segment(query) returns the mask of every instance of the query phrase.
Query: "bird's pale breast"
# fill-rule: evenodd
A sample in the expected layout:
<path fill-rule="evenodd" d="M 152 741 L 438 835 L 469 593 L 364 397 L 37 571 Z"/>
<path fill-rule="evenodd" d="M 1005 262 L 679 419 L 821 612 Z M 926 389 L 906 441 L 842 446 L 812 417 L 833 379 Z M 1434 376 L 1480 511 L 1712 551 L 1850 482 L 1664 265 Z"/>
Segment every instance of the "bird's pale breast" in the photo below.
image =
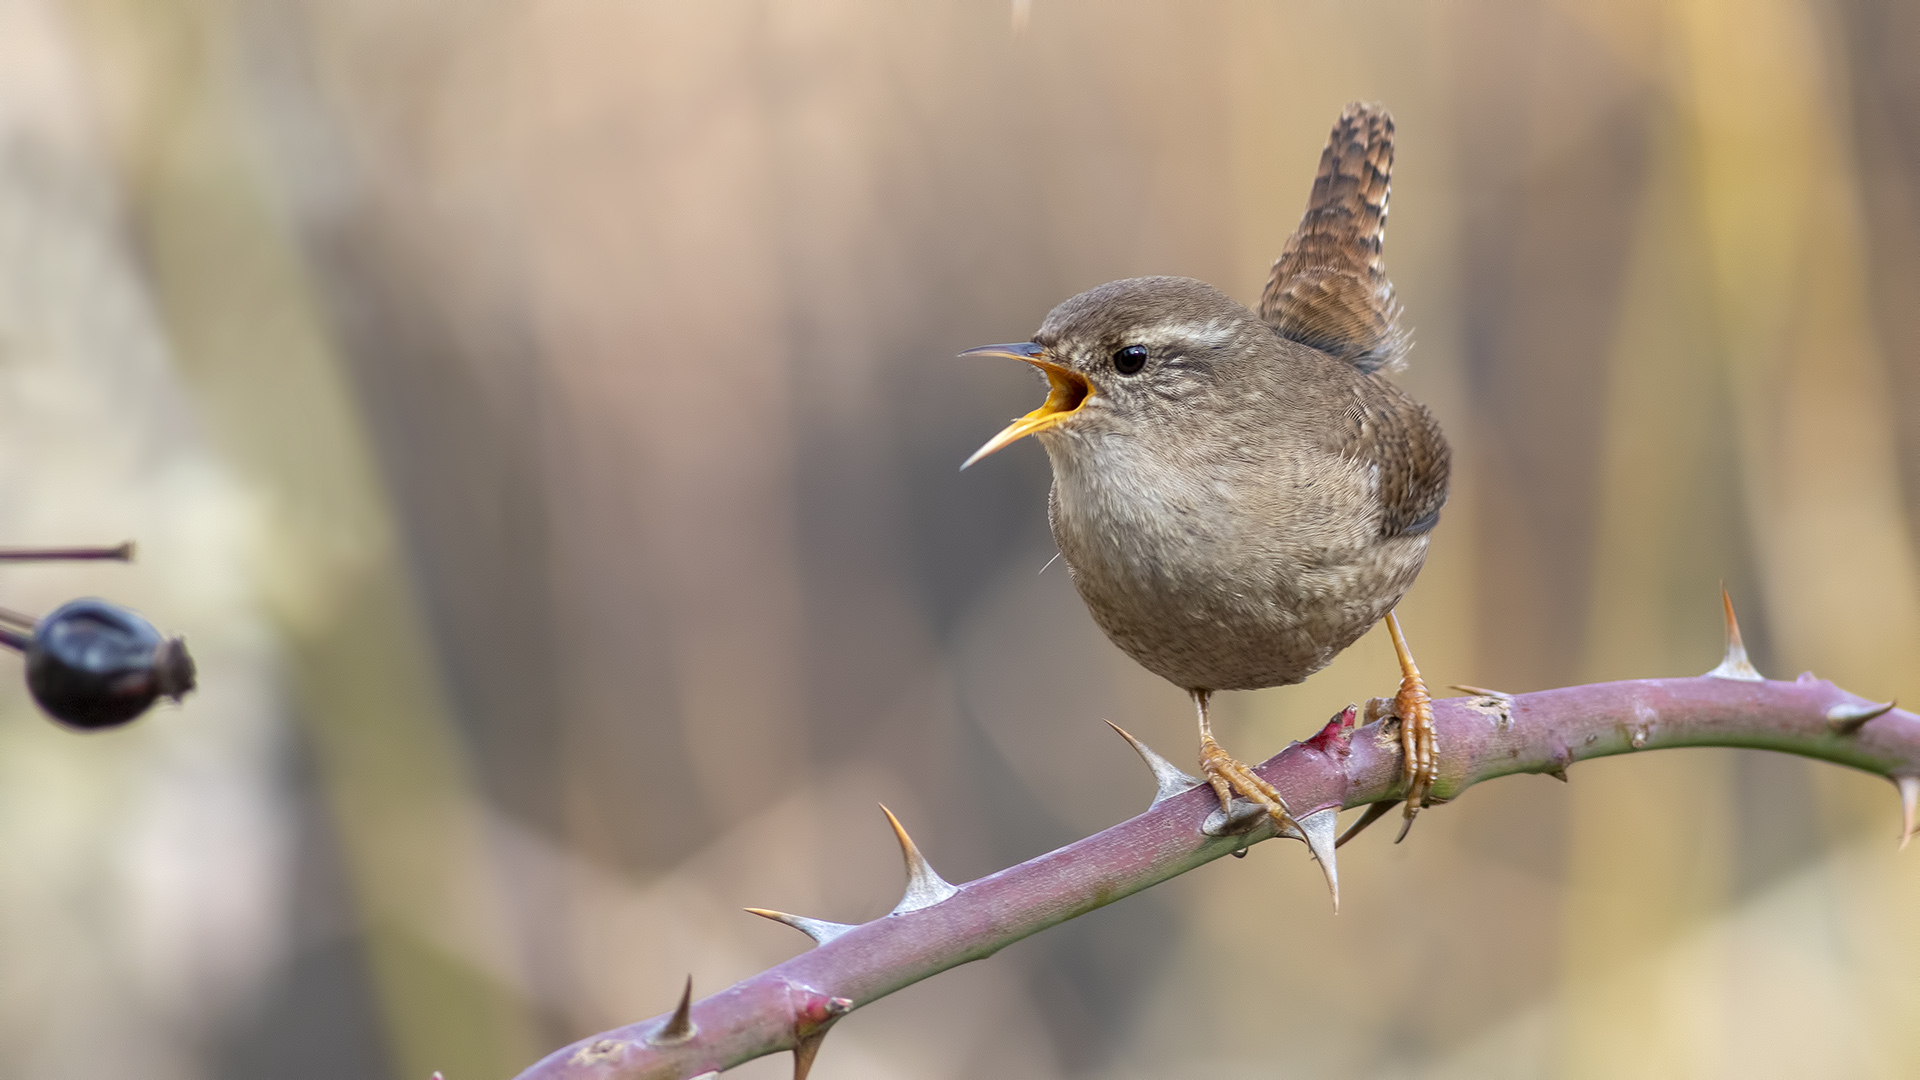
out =
<path fill-rule="evenodd" d="M 1130 441 L 1110 447 L 1057 447 L 1049 514 L 1056 542 L 1093 617 L 1116 644 L 1144 666 L 1185 689 L 1254 689 L 1299 682 L 1321 668 L 1386 614 L 1410 587 L 1425 560 L 1427 535 L 1381 536 L 1377 469 L 1298 446 L 1269 446 L 1267 456 L 1239 453 L 1209 462 L 1204 455 L 1174 460 Z"/>

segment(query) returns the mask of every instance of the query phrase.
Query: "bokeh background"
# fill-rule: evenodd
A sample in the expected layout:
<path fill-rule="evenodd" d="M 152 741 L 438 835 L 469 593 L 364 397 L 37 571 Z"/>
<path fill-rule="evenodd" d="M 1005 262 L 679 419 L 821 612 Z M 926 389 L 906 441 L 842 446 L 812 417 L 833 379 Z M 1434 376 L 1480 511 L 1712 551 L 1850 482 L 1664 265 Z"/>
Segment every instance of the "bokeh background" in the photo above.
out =
<path fill-rule="evenodd" d="M 1043 453 L 1024 445 L 960 474 L 956 463 L 1039 393 L 1012 365 L 951 360 L 962 347 L 1025 337 L 1053 303 L 1104 280 L 1149 272 L 1197 275 L 1250 302 L 1302 206 L 1329 123 L 1349 99 L 1387 102 L 1400 128 L 1387 258 L 1418 340 L 1404 383 L 1438 412 L 1457 450 L 1454 495 L 1404 619 L 1430 677 L 1518 692 L 1578 681 L 1703 672 L 1721 651 L 1717 587 L 1727 582 L 1763 672 L 1813 671 L 1866 695 L 1920 702 L 1920 7 L 1891 0 L 1320 2 L 433 0 L 0 0 L 0 539 L 15 544 L 140 541 L 137 566 L 7 568 L 0 603 L 38 612 L 79 593 L 129 602 L 193 643 L 204 689 L 128 730 L 79 738 L 39 719 L 16 680 L 0 694 L 0 1074 L 25 1078 L 505 1078 L 562 1042 L 669 1008 L 687 972 L 705 993 L 799 951 L 800 936 L 738 910 L 751 903 L 853 922 L 891 907 L 901 871 L 876 801 L 891 804 L 949 879 L 985 874 L 1138 812 L 1151 785 L 1105 717 L 1184 760 L 1194 743 L 1186 701 L 1106 644 L 1049 558 Z M 1221 862 L 888 999 L 839 1026 L 817 1066 L 820 1077 L 1908 1077 L 1920 1072 L 1920 854 L 1895 855 L 1897 800 L 1883 781 L 1760 753 L 1686 751 L 1577 766 L 1568 785 L 1520 776 L 1426 814 L 1406 845 L 1376 833 L 1344 850 L 1341 915 L 1297 844 Z M 1374 634 L 1305 686 L 1221 699 L 1227 745 L 1257 759 L 1394 681 L 1390 649 Z"/>

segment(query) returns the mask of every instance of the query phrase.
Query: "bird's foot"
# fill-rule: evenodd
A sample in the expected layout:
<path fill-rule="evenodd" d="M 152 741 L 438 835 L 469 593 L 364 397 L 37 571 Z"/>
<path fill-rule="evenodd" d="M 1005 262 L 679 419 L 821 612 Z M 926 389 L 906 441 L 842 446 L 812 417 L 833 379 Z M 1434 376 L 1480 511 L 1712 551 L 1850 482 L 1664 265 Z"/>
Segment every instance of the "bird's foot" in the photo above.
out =
<path fill-rule="evenodd" d="M 1394 613 L 1390 612 L 1386 619 L 1403 675 L 1399 690 L 1392 699 L 1375 699 L 1369 703 L 1368 714 L 1372 717 L 1383 711 L 1399 719 L 1403 755 L 1402 774 L 1406 787 L 1403 825 L 1396 843 L 1406 836 L 1419 810 L 1427 804 L 1432 789 L 1438 778 L 1438 747 L 1430 695 L 1405 640 Z"/>
<path fill-rule="evenodd" d="M 1223 817 L 1229 825 L 1234 819 L 1234 798 L 1236 794 L 1261 808 L 1273 820 L 1277 832 L 1299 831 L 1299 827 L 1278 791 L 1249 767 L 1224 751 L 1209 733 L 1202 732 L 1199 761 L 1203 776 L 1214 790 L 1220 802 Z"/>
<path fill-rule="evenodd" d="M 1418 809 L 1427 805 L 1433 787 L 1438 778 L 1438 744 L 1430 694 L 1416 670 L 1407 675 L 1393 701 L 1394 712 L 1402 721 L 1403 774 L 1408 784 L 1405 815 L 1409 823 Z"/>

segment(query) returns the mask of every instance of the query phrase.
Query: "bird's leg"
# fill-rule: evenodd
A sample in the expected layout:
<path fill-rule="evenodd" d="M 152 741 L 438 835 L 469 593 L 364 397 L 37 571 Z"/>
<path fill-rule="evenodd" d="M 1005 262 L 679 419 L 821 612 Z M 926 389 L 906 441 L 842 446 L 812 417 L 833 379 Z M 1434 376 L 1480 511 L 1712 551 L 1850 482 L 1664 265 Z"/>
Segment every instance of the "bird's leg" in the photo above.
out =
<path fill-rule="evenodd" d="M 1438 751 L 1430 696 L 1405 639 L 1394 612 L 1388 611 L 1386 622 L 1403 675 L 1399 690 L 1390 703 L 1390 712 L 1400 720 L 1400 735 L 1403 751 L 1402 774 L 1406 782 L 1403 826 L 1396 842 L 1404 838 L 1420 808 L 1424 806 L 1438 775 Z"/>
<path fill-rule="evenodd" d="M 1224 816 L 1231 820 L 1233 798 L 1236 793 L 1262 807 L 1273 820 L 1278 831 L 1298 827 L 1279 792 L 1247 766 L 1224 751 L 1212 736 L 1208 711 L 1210 690 L 1189 690 L 1197 708 L 1200 739 L 1199 762 L 1203 775 L 1216 793 Z"/>

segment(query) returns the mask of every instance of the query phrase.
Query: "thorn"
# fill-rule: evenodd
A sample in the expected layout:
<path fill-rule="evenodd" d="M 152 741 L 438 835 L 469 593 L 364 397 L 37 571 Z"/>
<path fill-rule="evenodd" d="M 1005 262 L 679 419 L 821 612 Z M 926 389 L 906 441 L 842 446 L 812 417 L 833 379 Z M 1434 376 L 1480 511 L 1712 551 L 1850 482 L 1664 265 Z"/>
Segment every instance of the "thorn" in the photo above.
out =
<path fill-rule="evenodd" d="M 1202 824 L 1201 831 L 1204 835 L 1217 836 L 1239 835 L 1252 832 L 1263 823 L 1272 820 L 1266 808 L 1238 796 L 1233 799 L 1231 814 L 1224 812 L 1216 806 Z M 1275 835 L 1297 839 L 1303 839 L 1298 830 L 1290 827 L 1281 827 L 1276 829 Z"/>
<path fill-rule="evenodd" d="M 1869 721 L 1895 709 L 1896 702 L 1890 701 L 1884 704 L 1866 703 L 1861 704 L 1847 703 L 1838 704 L 1829 709 L 1825 715 L 1831 729 L 1840 734 L 1852 734 Z"/>
<path fill-rule="evenodd" d="M 1513 702 L 1513 695 L 1504 692 L 1463 684 L 1453 684 L 1448 687 L 1473 696 L 1488 698 L 1507 703 Z"/>
<path fill-rule="evenodd" d="M 1343 833 L 1335 843 L 1336 848 L 1343 845 L 1383 817 L 1398 805 L 1397 801 L 1386 801 L 1371 804 L 1361 817 Z"/>
<path fill-rule="evenodd" d="M 908 875 L 908 882 L 902 898 L 890 914 L 903 914 L 935 905 L 949 898 L 959 891 L 957 887 L 943 879 L 931 866 L 919 850 L 896 816 L 882 804 L 881 808 L 886 815 L 901 847 Z"/>
<path fill-rule="evenodd" d="M 1900 850 L 1904 850 L 1916 829 L 1916 809 L 1920 804 L 1920 776 L 1905 775 L 1895 778 L 1902 802 L 1903 821 Z"/>
<path fill-rule="evenodd" d="M 854 1002 L 851 998 L 827 995 L 810 990 L 795 1015 L 794 1080 L 805 1080 L 810 1070 L 827 1033 L 835 1022 L 853 1010 Z"/>
<path fill-rule="evenodd" d="M 1151 771 L 1157 784 L 1157 790 L 1149 808 L 1200 785 L 1202 781 L 1186 773 L 1171 762 L 1123 729 L 1109 721 L 1104 721 L 1132 747 Z"/>
<path fill-rule="evenodd" d="M 1721 663 L 1704 676 L 1745 681 L 1764 681 L 1764 677 L 1751 664 L 1743 643 L 1730 597 L 1723 583 L 1722 589 L 1727 641 L 1726 653 Z"/>
<path fill-rule="evenodd" d="M 1333 910 L 1337 914 L 1339 910 L 1339 888 L 1335 850 L 1338 845 L 1335 835 L 1339 806 L 1322 809 L 1299 820 L 1300 828 L 1311 855 L 1320 865 L 1332 898 Z"/>
<path fill-rule="evenodd" d="M 692 1037 L 696 1030 L 690 1017 L 692 982 L 692 976 L 688 975 L 682 997 L 672 1017 L 659 1031 L 648 1037 L 648 1042 L 655 1045 L 661 1045 L 682 1042 Z"/>
<path fill-rule="evenodd" d="M 825 1037 L 827 1031 L 823 1029 L 799 1039 L 793 1051 L 794 1059 L 793 1080 L 806 1080 Z"/>
<path fill-rule="evenodd" d="M 1564 783 L 1570 782 L 1565 768 L 1561 767 L 1548 770 L 1546 774 Z"/>
<path fill-rule="evenodd" d="M 818 944 L 825 944 L 854 929 L 854 925 L 821 920 L 769 909 L 751 908 L 743 909 L 752 914 L 787 925 L 806 934 Z"/>

